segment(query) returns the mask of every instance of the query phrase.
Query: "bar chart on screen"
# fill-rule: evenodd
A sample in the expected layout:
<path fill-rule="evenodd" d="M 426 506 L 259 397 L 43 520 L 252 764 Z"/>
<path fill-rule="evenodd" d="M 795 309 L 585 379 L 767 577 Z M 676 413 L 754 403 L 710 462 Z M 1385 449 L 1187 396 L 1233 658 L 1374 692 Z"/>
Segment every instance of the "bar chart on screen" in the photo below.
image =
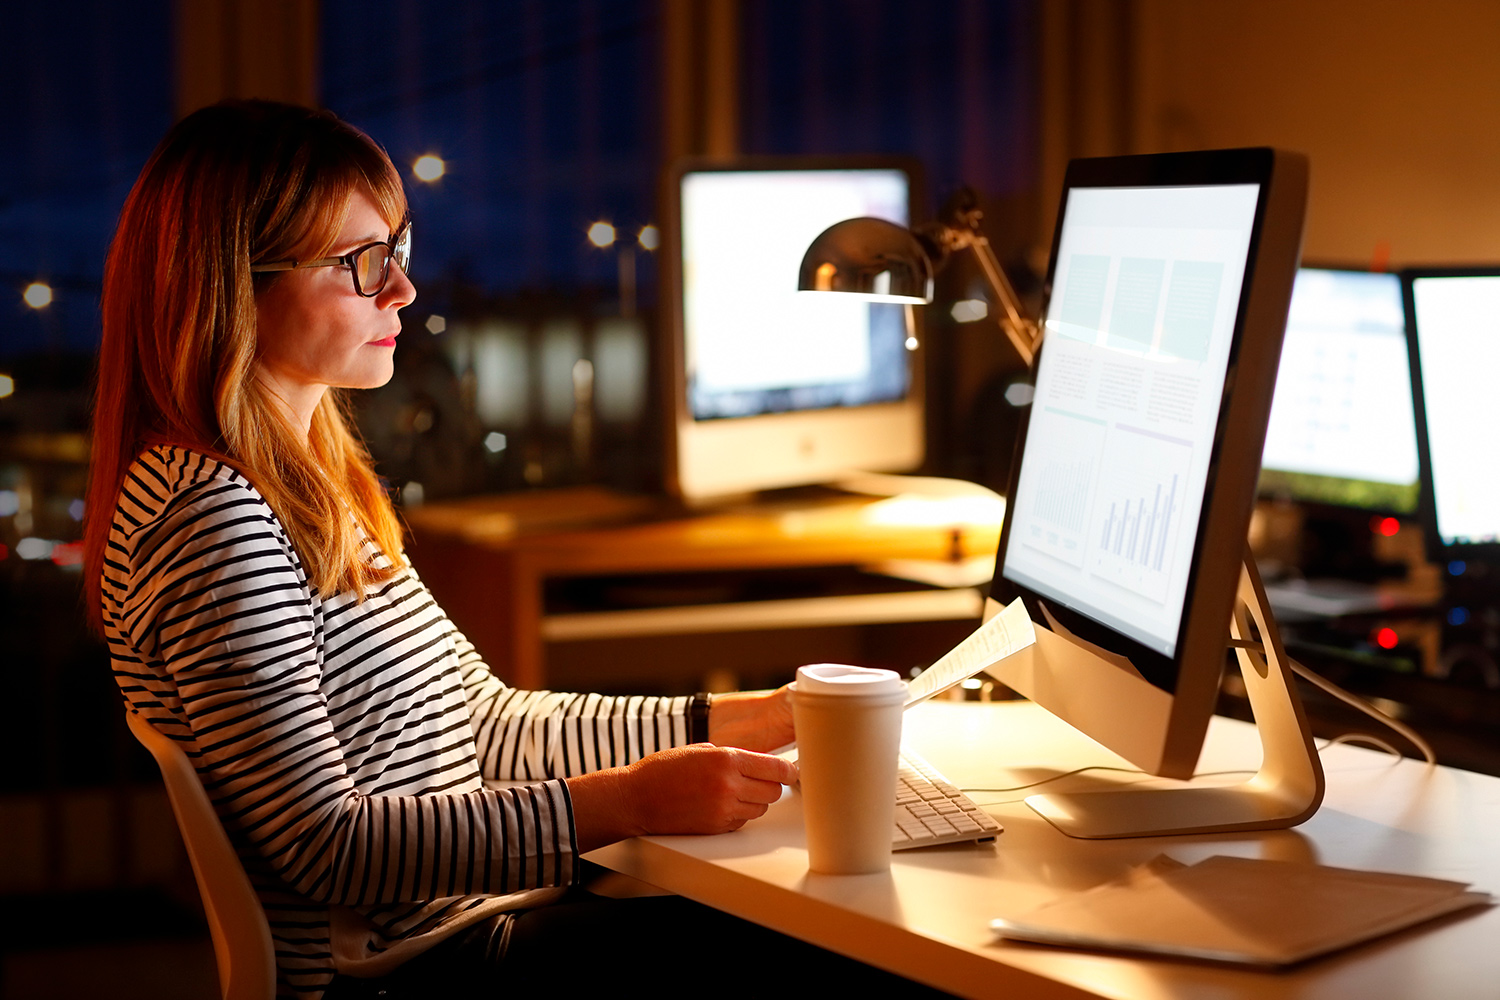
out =
<path fill-rule="evenodd" d="M 1193 451 L 1191 442 L 1141 428 L 1120 424 L 1113 439 L 1117 445 L 1106 454 L 1100 477 L 1099 495 L 1095 507 L 1095 539 L 1090 568 L 1095 575 L 1125 587 L 1158 603 L 1165 600 L 1171 582 L 1182 492 L 1186 483 Z"/>

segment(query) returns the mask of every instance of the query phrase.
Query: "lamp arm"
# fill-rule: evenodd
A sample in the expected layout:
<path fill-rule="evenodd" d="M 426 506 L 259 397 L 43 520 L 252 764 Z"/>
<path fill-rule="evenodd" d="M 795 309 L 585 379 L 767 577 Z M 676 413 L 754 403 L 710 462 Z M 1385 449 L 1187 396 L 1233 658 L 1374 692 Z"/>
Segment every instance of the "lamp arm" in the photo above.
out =
<path fill-rule="evenodd" d="M 1018 297 L 985 236 L 979 233 L 966 233 L 960 230 L 961 245 L 966 245 L 974 252 L 992 292 L 1005 310 L 1005 317 L 1000 320 L 1000 325 L 1027 367 L 1032 365 L 1040 332 L 1038 324 L 1023 315 Z"/>
<path fill-rule="evenodd" d="M 977 193 L 966 185 L 953 194 L 943 207 L 936 221 L 915 232 L 936 271 L 951 253 L 964 248 L 972 250 L 977 258 L 993 298 L 998 301 L 1005 314 L 998 322 L 1024 363 L 1029 367 L 1033 364 L 1036 348 L 1041 338 L 1041 328 L 1037 322 L 1025 317 L 1018 297 L 980 226 L 982 214 Z"/>

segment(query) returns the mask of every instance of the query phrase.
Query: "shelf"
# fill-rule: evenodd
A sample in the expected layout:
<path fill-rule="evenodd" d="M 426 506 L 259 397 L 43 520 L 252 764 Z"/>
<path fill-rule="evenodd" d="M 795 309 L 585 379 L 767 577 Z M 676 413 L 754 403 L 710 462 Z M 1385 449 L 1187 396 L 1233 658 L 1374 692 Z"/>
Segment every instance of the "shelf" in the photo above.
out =
<path fill-rule="evenodd" d="M 664 635 L 929 621 L 980 620 L 984 596 L 977 588 L 962 589 L 873 594 L 861 594 L 657 608 L 547 615 L 540 622 L 543 641 L 558 642 Z"/>

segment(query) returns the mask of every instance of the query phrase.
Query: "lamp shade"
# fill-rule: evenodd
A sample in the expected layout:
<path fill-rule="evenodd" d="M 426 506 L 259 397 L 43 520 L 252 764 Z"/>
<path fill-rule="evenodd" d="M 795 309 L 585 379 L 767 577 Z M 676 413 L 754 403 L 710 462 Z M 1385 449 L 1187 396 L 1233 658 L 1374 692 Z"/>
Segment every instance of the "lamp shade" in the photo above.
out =
<path fill-rule="evenodd" d="M 926 304 L 932 300 L 933 268 L 931 261 L 914 234 L 906 228 L 886 220 L 870 217 L 861 217 L 841 221 L 824 230 L 810 245 L 801 263 L 798 288 L 807 291 L 835 291 L 855 294 L 877 301 Z"/>

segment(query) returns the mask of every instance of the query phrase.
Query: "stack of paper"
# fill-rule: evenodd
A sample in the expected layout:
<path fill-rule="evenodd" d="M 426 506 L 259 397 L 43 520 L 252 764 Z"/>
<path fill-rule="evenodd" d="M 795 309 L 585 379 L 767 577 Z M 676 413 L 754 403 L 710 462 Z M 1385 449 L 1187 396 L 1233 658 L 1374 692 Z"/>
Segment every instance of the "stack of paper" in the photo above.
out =
<path fill-rule="evenodd" d="M 1356 944 L 1464 908 L 1493 902 L 1491 896 L 1455 882 L 1421 877 L 1333 868 L 1310 864 L 1216 856 L 1190 867 L 1163 855 L 1118 880 L 1053 902 L 1017 919 L 992 921 L 992 929 L 1006 938 L 1059 945 L 1141 952 L 1267 966 L 1290 964 Z"/>

